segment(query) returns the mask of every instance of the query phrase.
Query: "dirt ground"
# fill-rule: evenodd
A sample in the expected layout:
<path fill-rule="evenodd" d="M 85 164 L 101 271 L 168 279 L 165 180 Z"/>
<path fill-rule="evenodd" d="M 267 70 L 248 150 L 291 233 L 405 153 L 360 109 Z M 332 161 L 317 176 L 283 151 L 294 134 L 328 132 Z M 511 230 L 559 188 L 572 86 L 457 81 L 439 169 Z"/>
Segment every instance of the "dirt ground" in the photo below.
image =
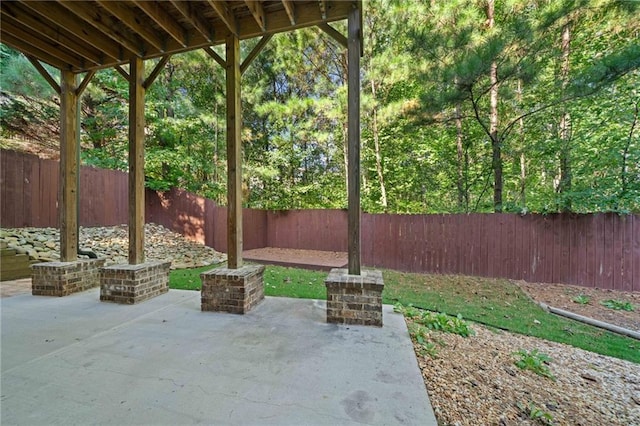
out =
<path fill-rule="evenodd" d="M 588 288 L 574 285 L 530 283 L 522 281 L 514 281 L 524 292 L 537 302 L 541 302 L 551 306 L 632 330 L 640 332 L 640 293 L 633 293 L 604 289 Z M 605 307 L 601 303 L 608 300 L 616 300 L 630 303 L 636 307 L 634 311 L 615 310 Z M 589 303 L 581 304 L 573 300 L 580 296 L 584 296 Z"/>

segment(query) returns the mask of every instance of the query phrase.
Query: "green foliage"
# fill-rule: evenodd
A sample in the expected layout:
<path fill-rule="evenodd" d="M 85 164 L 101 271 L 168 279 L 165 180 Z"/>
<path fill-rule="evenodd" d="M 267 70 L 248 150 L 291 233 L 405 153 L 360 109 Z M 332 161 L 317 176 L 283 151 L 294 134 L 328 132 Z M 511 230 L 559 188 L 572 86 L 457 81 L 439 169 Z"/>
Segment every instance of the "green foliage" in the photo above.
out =
<path fill-rule="evenodd" d="M 517 405 L 519 409 L 527 415 L 530 420 L 536 421 L 544 425 L 549 425 L 549 426 L 554 424 L 553 416 L 547 411 L 539 407 L 533 402 L 529 402 L 528 404 L 524 404 L 518 401 Z"/>
<path fill-rule="evenodd" d="M 410 305 L 406 307 L 399 303 L 394 304 L 394 311 L 401 313 L 412 320 L 417 324 L 425 326 L 429 329 L 443 332 L 457 334 L 466 338 L 475 333 L 468 322 L 464 321 L 460 314 L 454 317 L 449 316 L 444 313 L 435 313 L 416 308 Z"/>
<path fill-rule="evenodd" d="M 495 2 L 495 27 L 488 31 L 485 5 L 481 2 L 372 0 L 364 3 L 361 99 L 361 205 L 366 212 L 418 213 L 493 212 L 494 169 L 499 162 L 503 168 L 502 209 L 509 212 L 553 212 L 569 208 L 575 212 L 640 212 L 640 125 L 638 107 L 640 3 L 605 0 L 594 2 Z M 242 76 L 243 201 L 247 207 L 273 209 L 346 208 L 347 69 L 344 48 L 316 27 L 275 36 Z M 177 186 L 224 203 L 226 191 L 226 117 L 224 69 L 200 50 L 174 55 L 146 93 L 146 186 L 161 191 Z M 57 95 L 24 56 L 0 44 L 0 123 L 2 136 L 32 139 L 56 147 L 60 141 Z M 82 95 L 82 162 L 95 166 L 127 170 L 128 133 L 127 82 L 113 69 L 98 71 Z M 498 63 L 498 135 L 490 135 L 489 73 L 492 62 Z M 561 78 L 562 51 L 560 37 L 564 24 L 571 26 L 568 76 Z M 560 138 L 559 117 L 565 113 L 570 119 L 570 135 Z M 492 161 L 492 139 L 497 137 L 501 151 L 499 161 Z M 258 40 L 242 40 L 241 52 L 245 56 Z M 570 186 L 560 171 L 563 160 L 570 169 Z M 147 73 L 157 63 L 157 59 L 146 63 Z M 332 24 L 345 33 L 346 22 Z M 213 47 L 223 56 L 223 46 Z M 57 70 L 47 68 L 56 79 Z"/>
<path fill-rule="evenodd" d="M 430 329 L 420 324 L 414 322 L 410 322 L 408 327 L 408 331 L 414 342 L 419 345 L 419 354 L 423 356 L 428 356 L 432 358 L 437 358 L 438 352 L 437 345 L 429 340 Z"/>
<path fill-rule="evenodd" d="M 616 300 L 612 299 L 607 300 L 603 301 L 600 304 L 608 308 L 615 310 L 634 311 L 635 309 L 632 303 L 625 301 Z"/>
<path fill-rule="evenodd" d="M 588 304 L 590 301 L 590 297 L 586 295 L 582 294 L 580 294 L 572 299 L 573 302 L 576 303 L 583 305 Z"/>
<path fill-rule="evenodd" d="M 519 358 L 517 358 L 514 363 L 519 369 L 531 371 L 538 375 L 554 380 L 555 378 L 547 365 L 552 360 L 546 354 L 542 353 L 535 349 L 528 351 L 522 349 L 512 354 Z"/>

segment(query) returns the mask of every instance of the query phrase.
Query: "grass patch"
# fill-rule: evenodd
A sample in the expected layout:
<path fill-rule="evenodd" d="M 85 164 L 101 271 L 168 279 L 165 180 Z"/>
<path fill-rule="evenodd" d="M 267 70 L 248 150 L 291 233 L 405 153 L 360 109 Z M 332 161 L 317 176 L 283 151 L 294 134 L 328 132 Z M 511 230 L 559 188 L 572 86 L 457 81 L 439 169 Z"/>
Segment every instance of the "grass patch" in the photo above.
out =
<path fill-rule="evenodd" d="M 265 269 L 264 275 L 265 291 L 265 295 L 269 296 L 290 297 L 295 298 L 326 299 L 326 288 L 323 282 L 327 276 L 327 272 L 323 272 L 268 265 Z M 194 290 L 201 291 L 201 285 L 200 274 L 216 267 L 224 266 L 224 263 L 212 266 L 207 266 L 198 268 L 174 270 L 170 272 L 169 285 L 171 289 Z"/>
<path fill-rule="evenodd" d="M 270 296 L 317 299 L 326 300 L 326 289 L 324 281 L 328 275 L 328 272 L 308 270 L 277 266 L 267 266 L 264 273 L 265 291 L 265 295 Z"/>
<path fill-rule="evenodd" d="M 640 363 L 640 342 L 594 327 L 548 313 L 534 303 L 514 284 L 508 280 L 461 276 L 411 274 L 387 270 L 383 272 L 385 283 L 383 302 L 387 304 L 400 303 L 456 316 L 460 314 L 467 320 L 478 322 L 496 328 L 562 343 L 598 353 Z M 326 290 L 324 283 L 327 272 L 272 266 L 267 266 L 264 275 L 266 296 L 275 296 L 301 298 L 326 299 Z M 201 268 L 176 270 L 170 272 L 170 288 L 179 289 L 200 290 L 201 284 L 199 276 L 201 272 L 209 270 L 215 266 Z"/>
<path fill-rule="evenodd" d="M 200 275 L 201 273 L 224 265 L 224 263 L 221 264 L 204 266 L 204 267 L 185 269 L 178 269 L 170 271 L 169 280 L 169 286 L 171 289 L 192 290 L 201 291 L 201 284 Z"/>
<path fill-rule="evenodd" d="M 497 328 L 566 344 L 605 355 L 640 363 L 640 342 L 635 340 L 575 321 L 550 314 L 531 301 L 516 285 L 505 279 L 494 279 L 464 276 L 430 275 L 404 273 L 393 271 L 384 271 L 385 286 L 384 301 L 391 304 L 398 302 L 434 311 L 455 315 L 461 314 L 466 320 L 475 321 Z"/>

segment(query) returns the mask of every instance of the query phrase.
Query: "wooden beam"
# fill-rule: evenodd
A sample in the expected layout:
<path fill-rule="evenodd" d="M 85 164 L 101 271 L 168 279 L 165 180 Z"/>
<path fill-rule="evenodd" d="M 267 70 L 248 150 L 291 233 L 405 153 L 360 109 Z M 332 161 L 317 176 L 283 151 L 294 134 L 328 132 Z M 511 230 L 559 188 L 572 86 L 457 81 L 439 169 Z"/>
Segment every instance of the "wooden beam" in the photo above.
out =
<path fill-rule="evenodd" d="M 289 18 L 291 25 L 295 25 L 296 23 L 295 9 L 295 5 L 293 1 L 289 0 L 282 0 L 282 3 Z"/>
<path fill-rule="evenodd" d="M 360 275 L 361 271 L 360 210 L 360 53 L 361 49 L 360 26 L 360 9 L 354 6 L 349 13 L 348 18 L 348 268 L 349 274 Z"/>
<path fill-rule="evenodd" d="M 204 36 L 207 41 L 212 42 L 214 33 L 211 26 L 193 9 L 191 2 L 180 0 L 171 0 L 171 2 L 176 9 L 187 19 L 200 34 Z"/>
<path fill-rule="evenodd" d="M 77 151 L 79 147 L 78 141 L 77 124 L 78 117 L 75 73 L 63 69 L 61 73 L 60 112 L 61 116 L 60 121 L 60 197 L 59 202 L 60 248 L 60 259 L 63 263 L 77 260 L 78 238 L 78 214 L 77 179 L 79 172 L 78 155 Z"/>
<path fill-rule="evenodd" d="M 139 264 L 144 262 L 144 231 L 145 209 L 144 174 L 144 130 L 145 126 L 144 109 L 144 99 L 145 95 L 144 84 L 144 62 L 141 58 L 135 57 L 130 60 L 129 103 L 129 224 L 129 264 Z"/>
<path fill-rule="evenodd" d="M 326 1 L 324 0 L 320 0 L 318 1 L 322 19 L 327 19 L 327 8 Z"/>
<path fill-rule="evenodd" d="M 346 48 L 348 48 L 348 43 L 347 38 L 341 33 L 328 24 L 327 23 L 323 23 L 318 25 L 319 28 L 334 39 L 341 45 Z"/>
<path fill-rule="evenodd" d="M 77 1 L 61 1 L 57 1 L 70 12 L 92 26 L 98 31 L 117 43 L 135 55 L 141 55 L 145 50 L 144 44 L 140 41 L 129 40 L 129 36 L 118 31 L 114 27 L 110 22 L 105 22 L 105 16 L 100 9 L 93 4 Z"/>
<path fill-rule="evenodd" d="M 41 38 L 38 34 L 25 30 L 25 28 L 19 24 L 15 25 L 10 19 L 4 19 L 2 22 L 2 33 L 7 32 L 21 41 L 29 44 L 45 54 L 55 51 L 56 53 L 55 58 L 56 58 L 64 62 L 77 69 L 84 67 L 84 59 L 74 54 L 58 44 L 52 42 L 45 38 Z"/>
<path fill-rule="evenodd" d="M 35 2 L 34 0 L 21 3 L 52 23 L 63 28 L 81 40 L 85 41 L 111 58 L 119 60 L 123 60 L 123 53 L 118 45 L 100 33 L 93 31 L 80 20 L 72 16 L 66 9 L 61 7 L 56 3 L 44 1 Z"/>
<path fill-rule="evenodd" d="M 245 3 L 256 21 L 257 25 L 263 30 L 261 31 L 266 31 L 266 21 L 264 9 L 262 3 L 258 1 L 254 0 L 245 0 Z"/>
<path fill-rule="evenodd" d="M 163 56 L 156 66 L 154 68 L 151 73 L 144 82 L 143 86 L 145 90 L 149 88 L 153 83 L 166 64 L 170 60 L 171 55 Z"/>
<path fill-rule="evenodd" d="M 208 2 L 212 8 L 213 8 L 224 24 L 229 32 L 234 35 L 238 36 L 238 26 L 234 15 L 230 11 L 225 1 L 215 0 L 208 0 Z"/>
<path fill-rule="evenodd" d="M 59 96 L 62 92 L 60 86 L 50 74 L 42 65 L 37 59 L 29 55 L 26 55 L 27 58 L 32 64 L 36 69 L 50 85 Z"/>
<path fill-rule="evenodd" d="M 114 67 L 118 73 L 122 75 L 125 79 L 125 80 L 130 81 L 130 74 L 119 65 L 118 65 Z"/>
<path fill-rule="evenodd" d="M 177 42 L 183 47 L 187 47 L 186 33 L 185 29 L 163 8 L 159 2 L 142 0 L 137 0 L 133 2 L 150 18 L 155 22 Z"/>
<path fill-rule="evenodd" d="M 15 25 L 21 25 L 26 27 L 32 32 L 48 39 L 53 43 L 66 47 L 70 51 L 75 53 L 83 58 L 88 62 L 98 65 L 104 64 L 104 55 L 96 50 L 92 46 L 88 46 L 84 40 L 80 40 L 73 34 L 61 28 L 54 28 L 35 18 L 33 16 L 11 2 L 1 2 L 2 26 L 7 22 L 15 22 Z"/>
<path fill-rule="evenodd" d="M 205 47 L 204 50 L 210 56 L 218 63 L 223 67 L 226 68 L 226 61 L 221 57 L 210 47 Z"/>
<path fill-rule="evenodd" d="M 249 66 L 266 45 L 273 36 L 273 35 L 269 34 L 262 37 L 261 39 L 252 50 L 245 59 L 242 63 L 240 67 L 241 74 L 243 74 Z"/>
<path fill-rule="evenodd" d="M 76 96 L 80 97 L 92 79 L 96 72 L 95 70 L 92 70 L 87 72 L 81 83 L 76 90 Z"/>
<path fill-rule="evenodd" d="M 166 43 L 152 28 L 140 19 L 126 3 L 112 0 L 98 0 L 98 3 L 106 10 L 145 40 L 147 42 L 161 52 L 164 52 Z"/>
<path fill-rule="evenodd" d="M 6 44 L 20 50 L 23 54 L 37 58 L 59 69 L 71 69 L 70 65 L 50 54 L 30 45 L 26 45 L 19 39 L 10 34 L 6 34 L 3 32 L 0 33 L 2 37 L 1 39 L 2 43 Z"/>
<path fill-rule="evenodd" d="M 241 108 L 241 90 L 240 55 L 239 38 L 231 33 L 226 40 L 226 80 L 227 128 L 227 164 L 228 168 L 227 183 L 228 229 L 227 248 L 228 268 L 235 269 L 242 267 L 243 232 L 242 225 L 242 161 L 241 128 L 242 121 Z"/>

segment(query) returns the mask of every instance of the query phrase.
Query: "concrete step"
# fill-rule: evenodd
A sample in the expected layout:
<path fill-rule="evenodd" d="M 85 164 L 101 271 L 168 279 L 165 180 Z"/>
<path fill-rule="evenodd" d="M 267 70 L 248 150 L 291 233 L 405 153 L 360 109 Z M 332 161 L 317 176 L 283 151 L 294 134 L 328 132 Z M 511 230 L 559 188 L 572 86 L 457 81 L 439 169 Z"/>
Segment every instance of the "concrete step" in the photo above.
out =
<path fill-rule="evenodd" d="M 16 254 L 16 250 L 4 248 L 5 249 L 1 249 L 0 270 L 0 281 L 12 280 L 22 278 L 27 278 L 31 276 L 31 271 L 30 267 L 32 262 L 28 255 L 24 254 Z"/>
<path fill-rule="evenodd" d="M 0 250 L 0 256 L 3 257 L 13 256 L 17 253 L 15 249 L 3 248 L 1 249 Z"/>

